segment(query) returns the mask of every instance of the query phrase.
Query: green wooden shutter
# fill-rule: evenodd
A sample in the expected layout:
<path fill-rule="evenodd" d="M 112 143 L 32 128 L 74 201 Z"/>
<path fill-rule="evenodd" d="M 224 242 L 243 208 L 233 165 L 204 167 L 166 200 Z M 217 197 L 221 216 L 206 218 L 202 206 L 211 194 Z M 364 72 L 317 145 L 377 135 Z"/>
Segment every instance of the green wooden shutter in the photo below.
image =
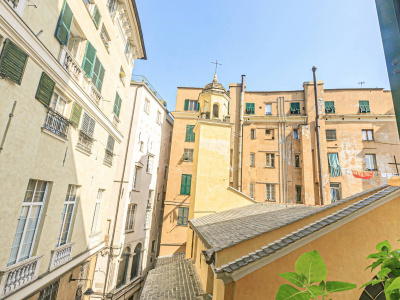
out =
<path fill-rule="evenodd" d="M 182 173 L 181 180 L 181 187 L 180 194 L 185 195 L 190 195 L 191 183 L 191 175 L 183 174 Z"/>
<path fill-rule="evenodd" d="M 55 83 L 45 72 L 42 72 L 42 74 L 36 93 L 35 98 L 47 106 L 50 104 L 51 98 L 53 94 Z"/>
<path fill-rule="evenodd" d="M 298 102 L 293 102 L 295 103 L 290 103 L 291 110 L 291 114 L 299 114 L 300 112 L 300 103 Z"/>
<path fill-rule="evenodd" d="M 199 111 L 200 105 L 198 101 L 197 104 L 196 111 Z"/>
<path fill-rule="evenodd" d="M 122 100 L 119 95 L 120 94 L 116 93 L 115 101 L 114 103 L 113 112 L 119 117 L 121 105 Z"/>
<path fill-rule="evenodd" d="M 64 6 L 62 11 L 60 15 L 58 25 L 56 31 L 56 36 L 62 45 L 67 45 L 68 39 L 70 34 L 70 30 L 72 25 L 73 18 L 73 14 L 69 6 L 66 2 L 64 2 Z"/>
<path fill-rule="evenodd" d="M 189 99 L 186 99 L 184 105 L 184 110 L 187 111 L 189 107 Z"/>
<path fill-rule="evenodd" d="M 93 68 L 92 81 L 98 90 L 100 92 L 101 92 L 103 83 L 104 75 L 105 71 L 102 65 L 97 56 L 96 55 L 95 63 Z"/>
<path fill-rule="evenodd" d="M 186 178 L 186 195 L 190 195 L 191 189 L 191 177 L 192 177 L 191 175 L 187 175 Z"/>
<path fill-rule="evenodd" d="M 75 102 L 74 102 L 70 118 L 71 124 L 78 128 L 79 124 L 79 123 L 82 111 L 82 107 L 80 106 Z"/>
<path fill-rule="evenodd" d="M 95 5 L 92 18 L 95 25 L 98 30 L 100 22 L 101 18 L 101 15 L 97 5 Z"/>
<path fill-rule="evenodd" d="M 254 114 L 255 112 L 255 103 L 246 103 L 246 114 Z"/>
<path fill-rule="evenodd" d="M 181 179 L 181 185 L 180 194 L 185 194 L 186 177 L 188 175 L 182 174 Z"/>
<path fill-rule="evenodd" d="M 185 141 L 190 142 L 194 142 L 195 140 L 195 133 L 193 132 L 194 126 L 195 125 L 187 125 L 186 128 L 186 132 Z"/>
<path fill-rule="evenodd" d="M 96 50 L 90 42 L 88 40 L 87 44 L 84 59 L 83 57 L 83 62 L 82 67 L 88 77 L 91 77 L 96 56 Z"/>
<path fill-rule="evenodd" d="M 0 58 L 0 74 L 5 74 L 8 79 L 20 85 L 22 81 L 23 74 L 27 63 L 28 55 L 24 52 L 9 39 L 6 39 Z"/>

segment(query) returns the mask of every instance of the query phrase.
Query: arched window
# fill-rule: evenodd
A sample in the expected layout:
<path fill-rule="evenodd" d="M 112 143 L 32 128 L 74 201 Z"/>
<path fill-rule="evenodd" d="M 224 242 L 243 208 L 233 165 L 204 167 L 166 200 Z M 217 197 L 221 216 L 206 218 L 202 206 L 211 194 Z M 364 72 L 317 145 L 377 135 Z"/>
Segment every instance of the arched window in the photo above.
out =
<path fill-rule="evenodd" d="M 218 104 L 215 103 L 213 106 L 213 117 L 218 117 L 219 113 L 219 108 Z"/>
<path fill-rule="evenodd" d="M 142 245 L 140 242 L 135 248 L 132 262 L 131 271 L 131 280 L 137 277 L 139 273 L 139 270 L 141 258 L 141 251 Z"/>
<path fill-rule="evenodd" d="M 126 247 L 121 256 L 121 259 L 119 263 L 118 273 L 117 282 L 117 288 L 121 287 L 121 286 L 125 285 L 126 281 L 128 266 L 129 262 L 129 258 L 131 251 L 130 247 Z"/>

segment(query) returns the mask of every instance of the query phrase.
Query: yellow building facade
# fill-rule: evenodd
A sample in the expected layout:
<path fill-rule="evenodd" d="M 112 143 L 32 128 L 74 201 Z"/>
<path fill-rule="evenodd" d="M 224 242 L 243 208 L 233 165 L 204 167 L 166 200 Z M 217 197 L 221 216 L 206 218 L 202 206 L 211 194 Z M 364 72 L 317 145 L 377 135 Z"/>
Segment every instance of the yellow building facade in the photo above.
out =
<path fill-rule="evenodd" d="M 285 204 L 304 204 L 311 205 L 330 204 L 355 194 L 387 183 L 389 178 L 397 172 L 394 166 L 394 156 L 400 157 L 400 150 L 391 93 L 382 89 L 324 89 L 324 82 L 317 82 L 317 88 L 320 134 L 320 156 L 318 152 L 315 124 L 316 120 L 314 86 L 313 82 L 303 82 L 303 90 L 289 91 L 247 91 L 244 84 L 230 84 L 228 92 L 221 86 L 216 87 L 220 95 L 225 94 L 216 103 L 209 95 L 208 91 L 213 84 L 206 85 L 204 89 L 179 87 L 177 92 L 176 109 L 172 114 L 175 118 L 169 170 L 170 179 L 168 183 L 165 202 L 163 231 L 160 248 L 160 255 L 164 255 L 182 252 L 186 250 L 187 222 L 191 217 L 189 211 L 191 204 L 191 186 L 194 181 L 196 155 L 197 131 L 203 119 L 233 124 L 225 132 L 230 135 L 229 174 L 229 186 L 257 202 L 269 202 Z M 219 159 L 200 165 L 204 168 L 208 167 L 207 175 L 218 169 Z M 212 193 L 212 180 L 194 190 Z M 323 196 L 321 198 L 318 162 L 320 157 L 322 168 L 322 184 Z M 226 109 L 227 114 L 214 115 L 214 103 L 216 109 Z M 212 150 L 220 142 L 210 142 L 209 146 Z M 210 205 L 208 213 L 216 209 Z"/>
<path fill-rule="evenodd" d="M 131 74 L 135 59 L 146 57 L 138 13 L 134 1 L 41 1 L 34 4 L 24 0 L 17 1 L 0 1 L 0 90 L 2 94 L 0 104 L 0 178 L 2 210 L 0 220 L 2 249 L 0 253 L 0 299 L 84 299 L 84 292 L 91 284 L 98 255 L 108 242 L 116 205 L 112 198 L 112 191 L 115 175 L 122 163 L 123 144 L 127 129 L 128 116 L 123 106 L 127 104 Z"/>

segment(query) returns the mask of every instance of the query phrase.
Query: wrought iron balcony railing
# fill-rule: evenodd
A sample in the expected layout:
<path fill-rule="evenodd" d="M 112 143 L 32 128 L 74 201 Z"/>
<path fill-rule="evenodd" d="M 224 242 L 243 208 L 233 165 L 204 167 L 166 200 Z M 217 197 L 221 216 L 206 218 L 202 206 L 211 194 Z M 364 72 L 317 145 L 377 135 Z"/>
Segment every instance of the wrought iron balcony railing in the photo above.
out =
<path fill-rule="evenodd" d="M 114 155 L 113 152 L 106 149 L 105 152 L 104 162 L 109 165 L 112 165 L 113 163 L 113 159 Z"/>
<path fill-rule="evenodd" d="M 87 152 L 90 153 L 92 148 L 94 139 L 81 130 L 79 133 L 79 138 L 77 146 Z"/>
<path fill-rule="evenodd" d="M 49 108 L 47 116 L 45 121 L 44 128 L 61 137 L 67 140 L 69 125 L 70 124 L 69 120 L 57 112 L 50 108 Z"/>

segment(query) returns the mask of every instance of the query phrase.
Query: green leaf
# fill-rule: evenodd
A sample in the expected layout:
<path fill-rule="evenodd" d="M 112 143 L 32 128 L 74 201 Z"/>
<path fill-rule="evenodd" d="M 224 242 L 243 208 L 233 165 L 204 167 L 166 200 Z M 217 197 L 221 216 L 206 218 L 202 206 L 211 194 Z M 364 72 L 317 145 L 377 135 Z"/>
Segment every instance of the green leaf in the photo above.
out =
<path fill-rule="evenodd" d="M 382 266 L 382 268 L 388 268 L 393 269 L 400 268 L 400 262 L 398 258 L 392 257 L 383 261 Z"/>
<path fill-rule="evenodd" d="M 383 278 L 387 277 L 387 276 L 391 271 L 392 270 L 388 268 L 384 268 L 382 267 L 381 271 L 378 272 L 377 275 L 379 278 Z"/>
<path fill-rule="evenodd" d="M 326 288 L 328 293 L 331 293 L 344 291 L 353 289 L 357 287 L 357 285 L 352 283 L 335 281 L 328 281 L 326 284 Z"/>
<path fill-rule="evenodd" d="M 385 281 L 385 279 L 372 279 L 372 280 L 366 283 L 360 287 L 360 289 L 369 285 L 372 285 L 373 286 L 377 284 L 378 283 Z"/>
<path fill-rule="evenodd" d="M 319 285 L 322 291 L 325 291 L 325 282 L 323 281 L 321 281 Z"/>
<path fill-rule="evenodd" d="M 373 259 L 381 258 L 383 257 L 387 257 L 387 253 L 385 252 L 378 252 L 380 253 L 376 253 L 368 255 L 366 259 L 372 258 Z"/>
<path fill-rule="evenodd" d="M 303 280 L 305 278 L 301 276 L 294 272 L 289 272 L 285 273 L 281 273 L 278 275 L 284 278 L 295 285 L 299 287 L 304 287 L 304 286 Z"/>
<path fill-rule="evenodd" d="M 314 295 L 319 296 L 317 295 L 322 295 L 324 292 L 319 285 L 312 285 L 314 286 L 309 286 L 309 289 Z"/>
<path fill-rule="evenodd" d="M 280 286 L 275 299 L 278 300 L 309 300 L 309 297 L 304 294 L 305 292 L 297 289 L 292 286 L 287 284 L 284 284 Z"/>
<path fill-rule="evenodd" d="M 315 250 L 310 252 L 305 253 L 298 258 L 295 264 L 295 269 L 298 274 L 303 275 L 307 278 L 309 283 L 318 282 L 325 280 L 327 275 L 327 269 L 325 264 L 322 258 L 316 250 Z"/>
<path fill-rule="evenodd" d="M 400 277 L 398 277 L 393 280 L 393 281 L 389 286 L 388 288 L 387 286 L 387 282 L 385 288 L 385 292 L 389 292 L 400 289 Z"/>
<path fill-rule="evenodd" d="M 400 258 L 400 250 L 398 249 L 395 250 L 389 253 L 391 255 L 396 258 Z"/>
<path fill-rule="evenodd" d="M 384 250 L 384 246 L 385 247 L 387 248 L 387 252 L 390 252 L 391 248 L 391 247 L 390 243 L 386 240 L 382 242 L 381 242 L 376 245 L 376 250 L 379 251 L 379 252 Z"/>

